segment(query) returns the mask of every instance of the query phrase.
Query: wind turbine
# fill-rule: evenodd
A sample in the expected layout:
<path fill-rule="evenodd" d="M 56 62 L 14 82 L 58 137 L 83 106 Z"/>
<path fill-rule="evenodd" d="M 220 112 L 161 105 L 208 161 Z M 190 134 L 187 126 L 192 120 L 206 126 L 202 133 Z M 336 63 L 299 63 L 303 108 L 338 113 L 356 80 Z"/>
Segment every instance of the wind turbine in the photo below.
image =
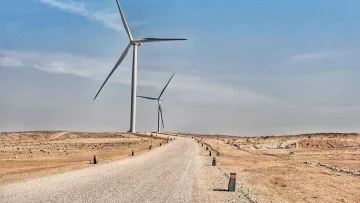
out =
<path fill-rule="evenodd" d="M 165 90 L 175 74 L 176 73 L 174 73 L 169 80 L 163 89 L 160 94 L 157 98 L 141 96 L 136 96 L 138 97 L 151 100 L 157 100 L 158 102 L 158 129 L 158 133 L 160 133 L 160 118 L 161 116 L 162 125 L 164 129 L 164 124 L 162 112 L 161 103 L 163 101 L 162 98 L 161 98 Z"/>
<path fill-rule="evenodd" d="M 122 21 L 124 27 L 127 34 L 129 38 L 129 43 L 111 71 L 97 93 L 94 99 L 95 100 L 104 86 L 108 80 L 124 59 L 132 45 L 133 49 L 133 53 L 132 74 L 131 99 L 131 105 L 130 126 L 130 132 L 135 133 L 135 129 L 136 125 L 135 126 L 136 118 L 136 100 L 137 78 L 137 47 L 144 43 L 154 42 L 171 41 L 185 40 L 187 39 L 177 38 L 151 38 L 133 39 L 129 28 L 121 8 L 118 0 L 116 0 L 117 5 Z"/>

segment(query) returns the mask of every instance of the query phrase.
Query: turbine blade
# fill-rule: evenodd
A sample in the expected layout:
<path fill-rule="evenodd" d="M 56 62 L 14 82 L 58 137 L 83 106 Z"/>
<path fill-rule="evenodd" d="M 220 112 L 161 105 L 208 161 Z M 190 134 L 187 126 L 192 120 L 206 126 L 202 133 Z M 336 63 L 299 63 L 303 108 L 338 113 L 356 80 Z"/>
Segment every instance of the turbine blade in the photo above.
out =
<path fill-rule="evenodd" d="M 120 64 L 123 61 L 127 54 L 131 46 L 131 43 L 129 43 L 129 44 L 126 48 L 123 53 L 120 57 L 119 59 L 113 68 L 110 73 L 107 77 L 106 79 L 97 93 L 94 99 L 95 100 L 106 83 L 110 77 Z"/>
<path fill-rule="evenodd" d="M 164 124 L 162 111 L 161 104 L 159 104 L 159 109 L 162 123 L 164 129 Z"/>
<path fill-rule="evenodd" d="M 138 97 L 147 99 L 152 100 L 157 100 L 157 98 L 150 97 L 140 96 L 136 96 Z"/>
<path fill-rule="evenodd" d="M 188 39 L 180 38 L 142 38 L 144 39 L 137 40 L 135 41 L 143 43 L 152 42 L 170 41 L 177 41 L 186 40 Z"/>
<path fill-rule="evenodd" d="M 165 86 L 158 98 L 159 99 L 160 99 L 165 90 L 172 79 L 175 74 L 175 72 L 171 77 L 168 82 Z"/>
<path fill-rule="evenodd" d="M 123 24 L 124 27 L 126 32 L 127 32 L 128 36 L 131 42 L 133 40 L 130 30 L 127 23 L 124 15 L 121 8 L 118 0 L 116 0 L 117 6 L 120 13 L 120 14 Z"/>

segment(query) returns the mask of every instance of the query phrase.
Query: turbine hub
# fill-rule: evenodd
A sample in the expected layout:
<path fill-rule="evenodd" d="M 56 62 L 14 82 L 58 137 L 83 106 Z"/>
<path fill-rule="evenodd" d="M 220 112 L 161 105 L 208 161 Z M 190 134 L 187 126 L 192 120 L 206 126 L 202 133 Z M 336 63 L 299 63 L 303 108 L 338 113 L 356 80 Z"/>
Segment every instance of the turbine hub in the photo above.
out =
<path fill-rule="evenodd" d="M 141 46 L 143 44 L 141 42 L 133 41 L 132 40 L 132 44 L 137 46 Z"/>

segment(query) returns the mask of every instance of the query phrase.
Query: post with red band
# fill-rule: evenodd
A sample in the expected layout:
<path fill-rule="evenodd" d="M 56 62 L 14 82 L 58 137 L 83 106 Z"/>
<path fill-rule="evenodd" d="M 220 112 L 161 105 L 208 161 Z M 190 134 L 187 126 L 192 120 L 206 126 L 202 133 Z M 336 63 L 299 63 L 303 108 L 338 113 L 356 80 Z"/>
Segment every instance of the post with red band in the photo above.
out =
<path fill-rule="evenodd" d="M 236 182 L 236 173 L 230 173 L 230 178 L 228 186 L 228 191 L 231 192 L 235 192 Z"/>
<path fill-rule="evenodd" d="M 97 164 L 96 154 L 95 156 L 94 154 L 93 160 L 93 164 Z"/>
<path fill-rule="evenodd" d="M 213 157 L 212 164 L 212 166 L 216 166 L 216 159 L 217 158 Z"/>

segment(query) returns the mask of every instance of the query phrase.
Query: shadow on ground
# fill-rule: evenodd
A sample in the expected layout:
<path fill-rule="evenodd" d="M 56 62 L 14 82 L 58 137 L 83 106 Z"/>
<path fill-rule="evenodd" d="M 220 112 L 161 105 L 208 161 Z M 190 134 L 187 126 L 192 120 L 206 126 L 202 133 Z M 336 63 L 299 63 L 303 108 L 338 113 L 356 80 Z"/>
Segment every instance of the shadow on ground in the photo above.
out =
<path fill-rule="evenodd" d="M 213 191 L 217 191 L 228 192 L 228 190 L 226 189 L 216 188 L 218 189 L 213 189 Z"/>

